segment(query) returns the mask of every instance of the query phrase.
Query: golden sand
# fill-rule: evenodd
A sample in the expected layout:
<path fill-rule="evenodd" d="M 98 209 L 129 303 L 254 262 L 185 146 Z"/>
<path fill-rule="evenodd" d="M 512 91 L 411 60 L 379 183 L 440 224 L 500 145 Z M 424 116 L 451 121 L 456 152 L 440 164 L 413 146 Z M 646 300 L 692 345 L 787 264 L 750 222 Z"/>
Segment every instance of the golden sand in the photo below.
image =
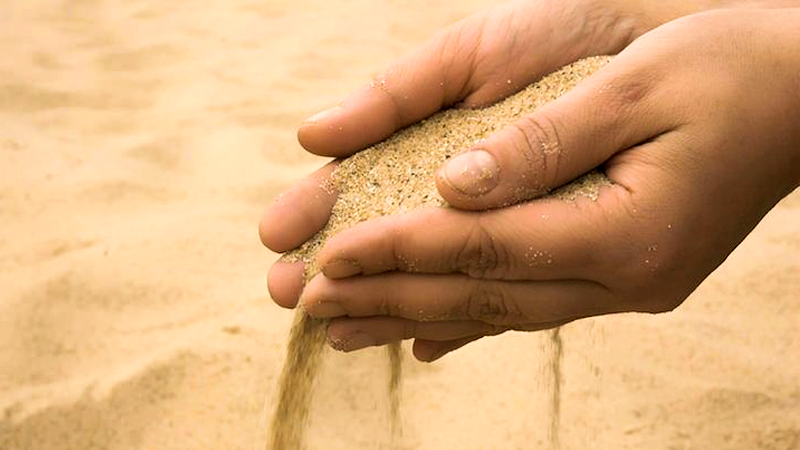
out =
<path fill-rule="evenodd" d="M 264 447 L 269 424 L 259 422 L 266 396 L 273 409 L 292 317 L 265 298 L 264 269 L 279 256 L 257 244 L 253 231 L 267 201 L 322 161 L 304 153 L 293 139 L 298 121 L 340 96 L 378 67 L 390 63 L 451 22 L 494 5 L 497 1 L 353 1 L 228 0 L 191 8 L 189 2 L 123 1 L 0 1 L 0 130 L 0 450 L 250 450 Z M 800 189 L 776 206 L 750 235 L 677 311 L 664 315 L 616 315 L 580 321 L 562 329 L 564 351 L 560 442 L 564 449 L 664 450 L 675 449 L 779 450 L 800 449 L 800 359 L 792 357 L 800 346 L 800 232 Z M 474 343 L 433 365 L 403 358 L 403 448 L 409 450 L 546 449 L 548 415 L 546 334 L 511 333 Z M 325 350 L 309 417 L 307 450 L 385 450 L 386 409 L 386 349 L 372 349 L 345 355 Z M 589 361 L 602 371 L 602 383 L 596 385 Z M 596 344 L 588 336 L 591 327 L 600 327 Z"/>
<path fill-rule="evenodd" d="M 562 95 L 583 79 L 607 63 L 611 57 L 600 56 L 585 59 L 567 66 L 494 105 L 483 109 L 449 109 L 398 132 L 386 140 L 356 154 L 342 162 L 334 172 L 331 188 L 339 193 L 329 221 L 320 232 L 298 249 L 284 256 L 286 261 L 301 261 L 305 263 L 306 279 L 310 280 L 318 271 L 315 258 L 318 251 L 330 236 L 366 220 L 428 206 L 446 206 L 445 202 L 438 193 L 435 184 L 435 172 L 445 160 L 467 149 L 516 120 Z M 567 200 L 573 200 L 579 196 L 596 198 L 599 187 L 610 182 L 599 172 L 593 172 L 555 191 L 550 195 Z"/>
<path fill-rule="evenodd" d="M 360 152 L 343 161 L 333 173 L 331 189 L 339 193 L 328 223 L 320 232 L 298 249 L 283 256 L 286 261 L 304 261 L 306 282 L 319 273 L 315 256 L 330 236 L 366 220 L 428 206 L 446 207 L 446 203 L 437 192 L 434 175 L 443 162 L 546 103 L 556 99 L 609 61 L 611 57 L 592 57 L 569 65 L 497 104 L 483 109 L 449 109 L 398 132 L 386 140 Z M 325 340 L 325 323 L 299 311 L 289 341 L 287 358 L 280 382 L 280 389 L 268 450 L 291 450 L 303 448 L 303 435 L 311 400 L 311 392 Z M 400 346 L 395 344 L 389 348 L 390 369 L 389 396 L 392 437 L 400 434 L 399 393 L 401 366 Z M 549 195 L 569 201 L 581 196 L 596 198 L 600 187 L 610 183 L 600 172 L 592 172 Z"/>

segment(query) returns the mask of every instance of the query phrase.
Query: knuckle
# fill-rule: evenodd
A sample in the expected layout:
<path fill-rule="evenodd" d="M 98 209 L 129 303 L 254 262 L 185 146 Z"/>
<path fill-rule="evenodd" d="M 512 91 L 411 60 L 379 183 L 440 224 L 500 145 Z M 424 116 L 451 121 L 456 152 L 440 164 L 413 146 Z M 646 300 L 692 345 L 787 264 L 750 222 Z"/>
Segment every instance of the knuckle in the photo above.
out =
<path fill-rule="evenodd" d="M 468 318 L 494 324 L 504 324 L 513 322 L 514 318 L 520 317 L 520 312 L 509 291 L 500 283 L 473 281 L 467 299 L 465 306 L 465 313 Z"/>
<path fill-rule="evenodd" d="M 377 299 L 376 308 L 377 315 L 382 316 L 390 316 L 390 309 L 391 311 L 390 302 L 388 296 L 384 291 L 380 291 Z"/>
<path fill-rule="evenodd" d="M 598 110 L 597 114 L 602 114 L 606 117 L 613 119 L 619 119 L 633 107 L 643 101 L 650 93 L 654 85 L 648 76 L 642 74 L 641 68 L 634 73 L 618 75 L 612 80 L 602 85 L 598 93 L 599 98 L 597 104 Z"/>
<path fill-rule="evenodd" d="M 390 288 L 386 289 L 377 290 L 376 294 L 377 298 L 376 305 L 376 313 L 380 316 L 397 317 L 401 315 L 401 308 L 393 294 L 398 290 L 394 288 Z"/>
<path fill-rule="evenodd" d="M 461 272 L 477 279 L 497 278 L 502 277 L 508 256 L 498 243 L 489 229 L 483 216 L 479 215 L 474 221 L 461 246 L 455 256 L 455 266 Z"/>
<path fill-rule="evenodd" d="M 642 106 L 648 104 L 656 89 L 659 85 L 658 80 L 661 75 L 656 64 L 642 66 L 638 65 L 628 68 L 623 68 L 604 81 L 599 82 L 600 86 L 592 96 L 591 103 L 592 107 L 588 112 L 592 121 L 600 126 L 592 137 L 594 142 L 599 142 L 613 132 L 617 133 L 630 128 L 630 120 L 643 120 Z"/>
<path fill-rule="evenodd" d="M 559 126 L 551 113 L 542 111 L 524 117 L 510 125 L 513 137 L 510 144 L 516 152 L 521 155 L 527 167 L 523 174 L 523 184 L 532 196 L 540 195 L 553 186 L 559 175 L 560 166 L 564 155 L 564 149 Z"/>
<path fill-rule="evenodd" d="M 392 112 L 392 117 L 394 128 L 400 128 L 408 124 L 407 119 L 404 113 L 404 103 L 401 98 L 401 94 L 397 92 L 396 81 L 396 74 L 399 70 L 393 67 L 386 70 L 379 75 L 374 77 L 367 87 L 370 94 L 378 98 L 382 98 L 389 106 L 386 110 Z"/>
<path fill-rule="evenodd" d="M 407 255 L 412 245 L 411 240 L 413 237 L 411 230 L 415 229 L 414 224 L 408 223 L 408 219 L 401 216 L 401 218 L 393 217 L 391 223 L 393 224 L 388 234 L 389 250 L 388 261 L 382 261 L 382 263 L 387 269 L 404 271 L 405 272 L 413 272 L 417 271 L 417 261 Z"/>

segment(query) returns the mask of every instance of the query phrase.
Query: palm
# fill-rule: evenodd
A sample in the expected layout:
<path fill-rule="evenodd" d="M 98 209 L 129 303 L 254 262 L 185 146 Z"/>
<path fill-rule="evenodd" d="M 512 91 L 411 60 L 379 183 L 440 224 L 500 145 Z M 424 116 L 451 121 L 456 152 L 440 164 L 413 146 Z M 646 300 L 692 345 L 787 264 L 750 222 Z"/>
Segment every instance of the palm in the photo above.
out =
<path fill-rule="evenodd" d="M 494 103 L 558 68 L 585 56 L 616 53 L 633 38 L 630 28 L 609 26 L 619 20 L 612 12 L 601 10 L 600 6 L 583 7 L 561 3 L 527 1 L 510 3 L 464 20 L 444 30 L 419 49 L 403 58 L 366 86 L 354 92 L 329 114 L 319 119 L 312 118 L 298 129 L 298 140 L 308 151 L 322 156 L 345 157 L 387 137 L 398 129 L 423 119 L 448 106 L 476 107 Z M 279 197 L 268 211 L 260 227 L 261 240 L 274 251 L 282 252 L 295 248 L 307 240 L 326 224 L 336 197 L 319 188 L 334 167 L 326 166 Z M 276 280 L 271 285 L 282 291 L 281 282 Z M 282 217 L 280 222 L 269 217 Z M 566 34 L 555 30 L 571 30 Z"/>
<path fill-rule="evenodd" d="M 796 186 L 797 158 L 792 151 L 800 138 L 785 123 L 797 110 L 779 107 L 796 82 L 796 67 L 771 53 L 761 53 L 763 67 L 782 67 L 759 85 L 770 86 L 748 101 L 747 81 L 764 77 L 764 71 L 742 69 L 760 67 L 741 48 L 765 48 L 764 37 L 794 43 L 796 28 L 787 16 L 761 11 L 763 22 L 750 23 L 753 12 L 720 12 L 692 16 L 671 23 L 636 41 L 604 68 L 565 95 L 480 142 L 480 146 L 449 159 L 437 175 L 438 192 L 455 208 L 423 210 L 364 223 L 339 234 L 321 250 L 318 261 L 323 273 L 302 288 L 302 267 L 276 263 L 270 274 L 270 291 L 278 304 L 293 308 L 302 292 L 308 314 L 334 319 L 327 333 L 334 339 L 357 328 L 372 330 L 378 343 L 413 337 L 423 344 L 423 360 L 483 336 L 511 329 L 534 330 L 556 326 L 581 317 L 625 311 L 663 312 L 676 307 L 749 231 L 781 195 Z M 591 54 L 616 52 L 635 36 L 620 27 L 608 27 L 608 16 L 595 8 L 587 15 L 551 10 L 544 2 L 515 4 L 460 23 L 396 65 L 370 86 L 353 94 L 337 109 L 301 127 L 300 142 L 313 153 L 343 157 L 449 105 L 476 106 L 491 103 L 561 65 Z M 287 251 L 303 242 L 326 224 L 337 195 L 322 188 L 334 167 L 330 164 L 297 185 L 270 208 L 261 226 L 262 241 L 275 251 Z M 614 185 L 595 203 L 576 208 L 553 202 L 529 202 L 518 208 L 503 208 L 519 189 L 553 189 L 602 164 Z M 548 266 L 528 268 L 500 263 L 507 280 L 462 270 L 470 264 L 458 256 L 482 255 L 486 248 L 467 246 L 489 241 L 509 261 L 523 261 L 532 242 L 556 255 Z M 386 262 L 397 258 L 418 261 L 414 273 L 386 272 Z M 381 304 L 399 305 L 411 315 L 383 316 L 374 293 L 385 296 Z M 472 193 L 458 177 L 473 178 L 478 174 L 492 186 Z M 336 260 L 354 261 L 359 270 L 348 274 L 331 271 Z M 747 46 L 729 44 L 736 30 L 749 30 Z M 766 165 L 759 157 L 768 150 L 784 162 Z M 760 134 L 734 125 L 742 122 L 757 128 Z M 460 211 L 499 208 L 476 215 Z M 417 233 L 428 226 L 442 233 Z M 696 238 L 702 234 L 696 246 L 681 245 Z M 419 303 L 437 294 L 437 303 Z M 336 302 L 336 312 L 321 305 Z M 483 238 L 473 239 L 471 230 L 478 230 Z M 553 29 L 576 31 L 551 33 Z"/>

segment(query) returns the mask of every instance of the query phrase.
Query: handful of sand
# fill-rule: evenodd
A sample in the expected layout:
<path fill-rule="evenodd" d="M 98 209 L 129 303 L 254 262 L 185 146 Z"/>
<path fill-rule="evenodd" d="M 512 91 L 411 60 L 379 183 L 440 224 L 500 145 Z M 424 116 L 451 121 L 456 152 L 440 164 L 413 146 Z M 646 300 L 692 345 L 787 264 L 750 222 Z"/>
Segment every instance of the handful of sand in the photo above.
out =
<path fill-rule="evenodd" d="M 304 262 L 306 282 L 318 273 L 316 255 L 328 238 L 363 221 L 427 206 L 445 207 L 446 203 L 437 192 L 434 174 L 444 161 L 563 94 L 608 62 L 611 57 L 591 57 L 567 66 L 495 105 L 481 109 L 449 109 L 398 132 L 387 139 L 344 160 L 333 173 L 331 187 L 339 193 L 328 224 L 301 247 L 285 255 L 283 260 Z M 280 383 L 278 401 L 272 423 L 268 450 L 295 450 L 303 448 L 303 437 L 310 404 L 312 387 L 325 342 L 325 322 L 310 317 L 299 310 L 290 337 L 287 356 Z M 600 187 L 611 182 L 600 172 L 592 172 L 553 192 L 550 196 L 571 200 L 579 196 L 597 197 Z M 401 355 L 396 343 L 389 351 L 391 372 L 389 394 L 393 436 L 399 433 L 398 405 Z"/>

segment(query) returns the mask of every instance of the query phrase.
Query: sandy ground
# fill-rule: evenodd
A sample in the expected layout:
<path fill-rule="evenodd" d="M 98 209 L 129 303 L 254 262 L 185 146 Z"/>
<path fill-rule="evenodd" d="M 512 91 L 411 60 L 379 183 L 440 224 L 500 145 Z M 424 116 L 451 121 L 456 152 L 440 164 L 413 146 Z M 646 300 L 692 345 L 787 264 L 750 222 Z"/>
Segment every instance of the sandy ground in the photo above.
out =
<path fill-rule="evenodd" d="M 261 209 L 278 191 L 322 162 L 300 152 L 293 130 L 303 117 L 332 104 L 387 63 L 442 26 L 481 8 L 489 1 L 302 1 L 12 0 L 0 5 L 0 449 L 261 449 L 266 431 L 264 405 L 273 398 L 291 314 L 272 305 L 266 294 L 265 272 L 276 257 L 257 244 L 256 225 Z M 714 275 L 675 313 L 656 317 L 628 315 L 583 322 L 564 329 L 563 448 L 679 450 L 684 449 L 798 450 L 800 441 L 800 191 L 784 200 Z M 549 360 L 544 335 L 510 334 L 478 342 L 431 366 L 407 360 L 403 398 L 404 449 L 546 449 L 549 393 L 543 376 Z M 327 357 L 312 417 L 310 449 L 375 449 L 386 443 L 384 352 L 379 350 Z"/>

